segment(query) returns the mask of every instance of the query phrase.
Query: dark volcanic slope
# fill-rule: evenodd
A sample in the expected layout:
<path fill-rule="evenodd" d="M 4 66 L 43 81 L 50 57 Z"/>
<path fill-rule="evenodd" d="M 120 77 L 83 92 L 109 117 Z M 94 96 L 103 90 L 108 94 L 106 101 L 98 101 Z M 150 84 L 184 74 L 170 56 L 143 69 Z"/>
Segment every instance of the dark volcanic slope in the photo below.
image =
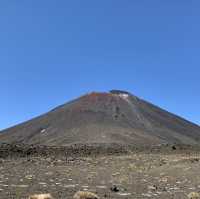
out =
<path fill-rule="evenodd" d="M 200 144 L 200 127 L 161 109 L 126 92 L 120 91 L 112 91 L 109 93 L 91 93 L 83 96 L 75 100 L 61 106 L 41 116 L 29 121 L 1 132 L 0 142 L 12 143 L 19 142 L 27 144 L 33 144 L 52 145 L 63 146 L 78 143 L 84 144 L 101 143 L 109 143 L 132 144 L 136 145 L 147 144 L 175 143 L 194 144 Z"/>

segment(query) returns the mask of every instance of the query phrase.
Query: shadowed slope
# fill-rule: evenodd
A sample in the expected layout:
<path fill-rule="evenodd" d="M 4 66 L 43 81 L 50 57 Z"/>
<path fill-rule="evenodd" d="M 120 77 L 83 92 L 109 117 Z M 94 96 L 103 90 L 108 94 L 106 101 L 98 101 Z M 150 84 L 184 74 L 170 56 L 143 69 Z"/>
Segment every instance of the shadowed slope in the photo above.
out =
<path fill-rule="evenodd" d="M 142 145 L 170 143 L 198 144 L 200 137 L 200 127 L 161 109 L 124 91 L 113 90 L 109 93 L 98 93 L 94 92 L 83 96 L 77 99 L 56 108 L 48 113 L 29 121 L 6 130 L 2 131 L 3 134 L 0 137 L 0 142 L 5 142 L 12 143 L 19 142 L 27 144 L 40 144 L 64 146 L 77 143 L 85 144 L 98 143 L 112 143 L 127 144 Z"/>

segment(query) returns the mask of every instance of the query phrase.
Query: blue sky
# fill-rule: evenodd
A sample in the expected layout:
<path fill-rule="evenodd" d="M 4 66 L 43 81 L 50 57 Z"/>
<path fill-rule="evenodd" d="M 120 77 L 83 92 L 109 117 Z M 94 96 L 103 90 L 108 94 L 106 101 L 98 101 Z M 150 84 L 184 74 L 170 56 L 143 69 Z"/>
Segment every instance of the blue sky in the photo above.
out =
<path fill-rule="evenodd" d="M 45 0 L 41 1 L 35 0 L 12 0 L 0 2 L 0 111 L 0 130 L 36 116 L 47 111 L 52 108 L 89 91 L 106 91 L 112 89 L 122 89 L 127 90 L 138 96 L 192 121 L 200 124 L 200 94 L 199 90 L 200 82 L 200 28 L 199 24 L 200 18 L 200 0 L 170 0 L 166 1 L 156 0 L 103 0 L 99 1 L 91 0 L 75 0 L 71 1 L 61 0 Z"/>

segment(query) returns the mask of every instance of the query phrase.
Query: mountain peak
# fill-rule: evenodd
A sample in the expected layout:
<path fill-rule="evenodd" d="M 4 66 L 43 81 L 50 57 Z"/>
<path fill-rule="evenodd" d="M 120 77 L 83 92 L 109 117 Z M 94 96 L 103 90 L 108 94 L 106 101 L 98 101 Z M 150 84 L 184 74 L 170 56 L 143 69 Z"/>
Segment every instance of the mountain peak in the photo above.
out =
<path fill-rule="evenodd" d="M 117 95 L 124 94 L 131 95 L 129 92 L 121 90 L 119 90 L 113 89 L 115 90 L 110 90 L 110 93 L 115 94 L 119 94 Z"/>
<path fill-rule="evenodd" d="M 175 115 L 170 113 L 139 98 L 126 91 L 118 90 L 112 90 L 108 92 L 92 92 L 85 95 L 58 107 L 52 111 L 24 123 L 8 129 L 1 132 L 0 139 L 0 143 L 4 142 L 6 143 L 21 142 L 27 144 L 41 144 L 59 146 L 64 146 L 79 143 L 83 144 L 100 143 L 108 144 L 117 143 L 125 145 L 150 145 L 166 143 L 200 144 L 197 141 L 200 140 L 200 127 Z"/>

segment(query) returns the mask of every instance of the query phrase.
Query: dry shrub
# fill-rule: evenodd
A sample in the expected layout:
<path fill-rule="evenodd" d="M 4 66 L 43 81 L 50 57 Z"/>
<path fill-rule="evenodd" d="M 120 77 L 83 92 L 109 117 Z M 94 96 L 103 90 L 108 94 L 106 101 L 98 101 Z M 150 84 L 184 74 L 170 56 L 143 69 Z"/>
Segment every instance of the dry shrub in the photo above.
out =
<path fill-rule="evenodd" d="M 78 191 L 74 196 L 73 198 L 76 199 L 99 199 L 99 197 L 95 194 L 90 192 L 82 191 Z"/>
<path fill-rule="evenodd" d="M 27 199 L 52 199 L 54 198 L 50 195 L 52 194 L 36 194 L 29 196 L 29 198 Z"/>
<path fill-rule="evenodd" d="M 188 198 L 191 199 L 200 199 L 200 194 L 196 192 L 190 192 L 192 193 L 188 194 Z"/>

